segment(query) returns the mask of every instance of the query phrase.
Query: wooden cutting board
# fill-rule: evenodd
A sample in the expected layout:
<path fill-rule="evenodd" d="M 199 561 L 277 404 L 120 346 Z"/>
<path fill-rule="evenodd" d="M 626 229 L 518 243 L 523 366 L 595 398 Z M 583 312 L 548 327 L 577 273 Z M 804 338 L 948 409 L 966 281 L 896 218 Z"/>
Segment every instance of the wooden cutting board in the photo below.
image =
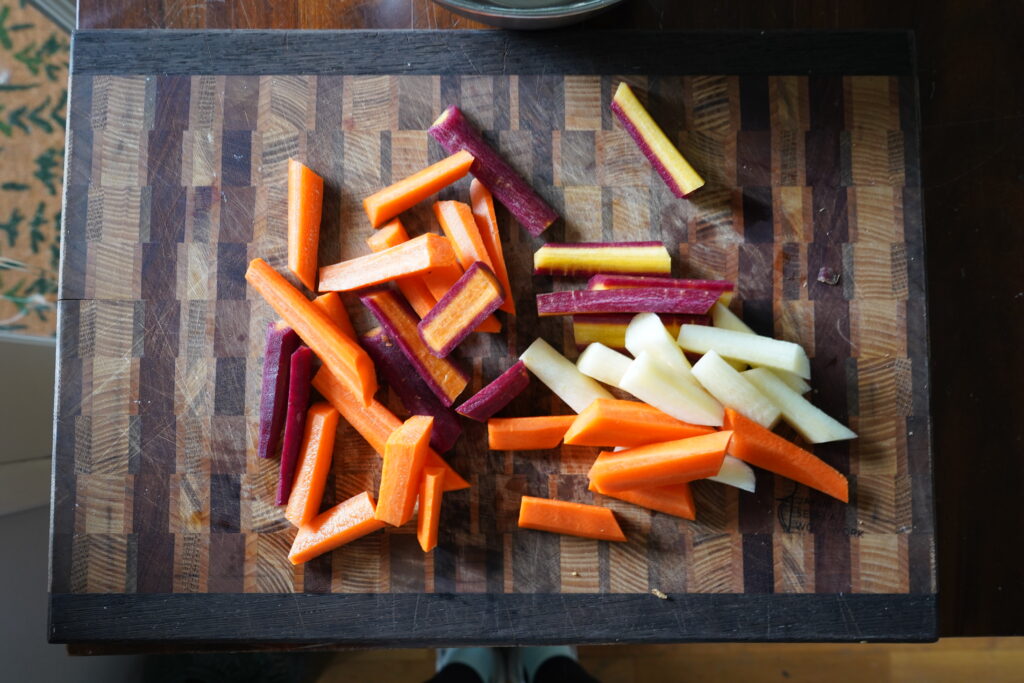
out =
<path fill-rule="evenodd" d="M 934 638 L 936 625 L 926 321 L 916 88 L 910 39 L 906 34 L 749 34 L 417 32 L 126 32 L 77 33 L 74 46 L 61 300 L 50 635 L 55 641 L 320 642 L 381 645 L 773 639 L 850 640 Z M 545 241 L 662 239 L 673 253 L 674 275 L 736 280 L 736 309 L 755 330 L 802 343 L 812 357 L 814 401 L 862 435 L 858 441 L 817 446 L 817 454 L 851 476 L 850 506 L 759 471 L 756 495 L 704 482 L 694 485 L 699 519 L 691 523 L 609 499 L 631 542 L 613 544 L 515 529 L 521 494 L 591 502 L 584 475 L 596 451 L 573 447 L 523 454 L 487 451 L 484 426 L 470 422 L 449 460 L 474 486 L 445 497 L 439 548 L 424 556 L 410 528 L 388 529 L 295 569 L 285 557 L 294 533 L 273 501 L 277 462 L 254 458 L 263 332 L 273 313 L 244 283 L 245 264 L 254 257 L 285 263 L 286 159 L 302 158 L 327 181 L 321 263 L 367 253 L 361 197 L 444 156 L 424 131 L 443 107 L 456 102 L 565 218 L 536 240 L 499 210 L 518 312 L 501 335 L 477 335 L 457 353 L 473 377 L 467 395 L 500 373 L 538 335 L 576 357 L 569 322 L 535 315 L 534 293 L 580 285 L 531 275 L 532 252 Z M 709 182 L 690 202 L 673 198 L 607 110 L 612 90 L 624 77 Z M 347 425 L 340 430 L 325 506 L 376 485 L 380 459 Z M 508 416 L 568 412 L 538 381 L 505 411 Z M 426 204 L 404 216 L 411 233 L 435 229 Z M 355 297 L 347 305 L 360 330 L 374 324 Z M 442 192 L 442 198 L 468 197 L 468 179 Z M 822 267 L 841 274 L 836 285 L 817 280 Z M 401 410 L 386 388 L 381 399 Z"/>

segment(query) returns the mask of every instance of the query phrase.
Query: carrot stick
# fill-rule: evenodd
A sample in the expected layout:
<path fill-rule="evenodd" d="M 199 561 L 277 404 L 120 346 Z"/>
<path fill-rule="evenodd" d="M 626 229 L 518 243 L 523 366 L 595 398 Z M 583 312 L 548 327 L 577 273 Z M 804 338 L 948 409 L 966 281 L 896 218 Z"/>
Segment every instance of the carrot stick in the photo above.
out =
<path fill-rule="evenodd" d="M 301 451 L 294 481 L 285 514 L 286 519 L 297 527 L 308 523 L 318 514 L 331 464 L 334 443 L 339 414 L 329 403 L 320 402 L 313 405 L 308 411 Z"/>
<path fill-rule="evenodd" d="M 401 278 L 418 275 L 456 264 L 456 257 L 449 241 L 434 233 L 427 233 L 416 238 L 378 252 L 350 259 L 320 268 L 320 291 L 349 291 L 363 288 Z"/>
<path fill-rule="evenodd" d="M 575 419 L 573 415 L 549 416 L 513 418 L 492 418 L 487 421 L 489 446 L 490 450 L 538 450 L 554 448 L 558 446 L 567 430 Z"/>
<path fill-rule="evenodd" d="M 443 298 L 453 287 L 463 274 L 461 267 L 456 264 L 450 267 L 440 268 L 424 275 L 423 280 L 436 302 Z M 482 322 L 473 332 L 497 333 L 501 331 L 501 323 L 492 314 Z"/>
<path fill-rule="evenodd" d="M 424 552 L 429 552 L 437 545 L 437 541 L 442 497 L 445 473 L 443 469 L 426 467 L 423 470 L 422 480 L 419 490 L 419 510 L 417 522 L 417 538 Z"/>
<path fill-rule="evenodd" d="M 418 324 L 419 335 L 436 356 L 445 357 L 498 308 L 505 297 L 505 293 L 493 272 L 485 263 L 477 261 L 473 263 L 451 289 Z"/>
<path fill-rule="evenodd" d="M 505 291 L 506 297 L 500 309 L 515 316 L 515 309 L 509 277 L 503 253 L 498 224 L 492 194 L 484 185 L 474 178 L 470 185 L 470 192 L 472 211 L 479 232 L 494 272 Z"/>
<path fill-rule="evenodd" d="M 373 227 L 379 227 L 389 220 L 445 187 L 465 176 L 475 159 L 470 153 L 462 150 L 437 163 L 430 166 L 371 195 L 363 200 L 363 206 Z"/>
<path fill-rule="evenodd" d="M 597 506 L 578 503 L 523 496 L 521 502 L 520 514 L 518 522 L 519 527 L 602 540 L 625 542 L 627 540 L 615 518 L 614 513 L 609 509 Z"/>
<path fill-rule="evenodd" d="M 357 335 L 352 324 L 344 304 L 340 296 L 337 292 L 329 292 L 316 297 L 312 302 L 323 310 L 339 329 L 342 333 L 353 339 L 357 339 Z"/>
<path fill-rule="evenodd" d="M 295 565 L 300 564 L 355 540 L 384 527 L 385 523 L 374 518 L 375 504 L 372 495 L 368 492 L 363 492 L 338 504 L 317 516 L 309 523 L 300 527 L 289 553 L 289 560 Z"/>
<path fill-rule="evenodd" d="M 437 300 L 433 295 L 421 276 L 402 277 L 394 282 L 421 319 L 436 305 Z M 409 240 L 406 230 L 399 219 L 395 218 L 382 227 L 365 241 L 374 253 L 405 242 Z"/>
<path fill-rule="evenodd" d="M 709 434 L 678 440 L 640 446 L 617 452 L 602 452 L 592 467 L 588 476 L 602 491 L 615 492 L 632 489 L 649 488 L 681 483 L 717 475 L 721 468 L 732 431 L 721 431 Z"/>
<path fill-rule="evenodd" d="M 484 261 L 493 271 L 493 266 L 476 223 L 471 207 L 463 202 L 453 201 L 438 201 L 433 204 L 433 211 L 445 235 L 451 242 L 460 266 L 465 270 L 478 261 Z"/>
<path fill-rule="evenodd" d="M 327 314 L 308 299 L 262 259 L 258 258 L 250 262 L 246 275 L 247 280 L 317 355 L 335 376 L 339 378 L 364 405 L 369 405 L 373 399 L 377 386 L 373 364 L 366 352 L 351 338 L 342 333 Z"/>
<path fill-rule="evenodd" d="M 611 399 L 596 399 L 577 417 L 563 439 L 566 444 L 603 447 L 614 446 L 630 447 L 686 438 L 711 433 L 716 430 L 709 427 L 693 425 L 674 418 L 651 406 L 642 402 Z"/>
<path fill-rule="evenodd" d="M 325 367 L 314 376 L 313 385 L 332 405 L 341 415 L 371 446 L 383 458 L 387 439 L 394 430 L 401 426 L 401 422 L 386 406 L 375 400 L 365 407 L 350 390 Z M 438 467 L 445 470 L 445 491 L 453 491 L 467 488 L 471 485 L 451 468 L 432 448 L 428 453 L 426 463 L 430 467 Z"/>
<path fill-rule="evenodd" d="M 424 462 L 426 458 L 433 421 L 433 417 L 416 415 L 411 417 L 390 434 L 386 442 L 375 517 L 393 526 L 401 526 L 412 518 L 418 492 Z"/>
<path fill-rule="evenodd" d="M 289 159 L 288 170 L 288 267 L 310 291 L 316 291 L 317 265 L 320 225 L 323 199 L 323 179 L 296 159 Z"/>
<path fill-rule="evenodd" d="M 765 469 L 827 494 L 845 503 L 849 503 L 848 481 L 845 476 L 813 454 L 799 447 L 733 410 L 727 407 L 724 423 L 727 429 L 733 430 L 734 436 L 728 447 L 729 454 L 752 465 Z"/>
<path fill-rule="evenodd" d="M 616 492 L 609 492 L 600 489 L 591 481 L 589 490 L 605 496 L 618 499 L 642 507 L 691 520 L 695 520 L 696 512 L 692 492 L 689 483 L 683 483 L 651 488 L 625 490 Z"/>

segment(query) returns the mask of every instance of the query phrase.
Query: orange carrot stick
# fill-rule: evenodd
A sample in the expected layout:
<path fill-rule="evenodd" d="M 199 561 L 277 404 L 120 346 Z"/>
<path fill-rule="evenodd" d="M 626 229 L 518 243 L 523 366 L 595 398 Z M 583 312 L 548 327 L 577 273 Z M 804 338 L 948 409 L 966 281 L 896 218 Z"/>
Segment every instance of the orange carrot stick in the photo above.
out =
<path fill-rule="evenodd" d="M 424 467 L 419 492 L 419 510 L 417 522 L 417 538 L 424 552 L 429 552 L 437 545 L 437 541 L 445 471 L 439 468 Z"/>
<path fill-rule="evenodd" d="M 813 454 L 799 447 L 731 409 L 726 408 L 724 425 L 735 432 L 728 448 L 729 454 L 748 463 L 788 478 L 829 495 L 845 503 L 849 503 L 848 481 L 845 476 Z"/>
<path fill-rule="evenodd" d="M 626 490 L 615 492 L 610 492 L 599 489 L 592 481 L 589 486 L 589 490 L 605 496 L 618 499 L 642 507 L 691 520 L 695 520 L 696 512 L 692 492 L 689 483 L 683 483 L 651 488 Z"/>
<path fill-rule="evenodd" d="M 565 433 L 575 419 L 573 415 L 548 416 L 513 418 L 492 418 L 487 421 L 489 446 L 490 450 L 537 450 L 555 448 L 560 444 Z"/>
<path fill-rule="evenodd" d="M 297 527 L 308 523 L 318 514 L 331 465 L 332 455 L 339 414 L 329 403 L 320 402 L 315 404 L 309 409 L 304 432 L 303 440 L 295 477 L 285 513 L 285 518 Z"/>
<path fill-rule="evenodd" d="M 363 200 L 363 206 L 373 227 L 379 227 L 392 218 L 466 175 L 475 158 L 471 154 L 463 150 L 456 153 L 437 163 L 430 166 L 371 195 Z"/>
<path fill-rule="evenodd" d="M 315 305 L 263 260 L 259 258 L 252 260 L 246 274 L 247 280 L 287 324 L 291 326 L 331 371 L 337 377 L 344 383 L 363 405 L 369 405 L 377 388 L 374 366 L 366 352 L 351 338 L 342 333 L 323 310 Z"/>
<path fill-rule="evenodd" d="M 492 269 L 505 290 L 506 297 L 500 309 L 510 314 L 515 315 L 514 301 L 506 264 L 504 257 L 492 194 L 484 185 L 474 178 L 470 185 L 470 192 L 472 211 L 479 232 L 485 248 L 490 258 Z"/>
<path fill-rule="evenodd" d="M 527 496 L 522 496 L 520 514 L 518 522 L 519 527 L 602 540 L 625 542 L 627 540 L 611 510 L 603 507 Z"/>
<path fill-rule="evenodd" d="M 288 168 L 288 267 L 310 291 L 316 291 L 317 265 L 319 238 L 323 198 L 323 178 L 295 159 L 289 159 Z"/>
<path fill-rule="evenodd" d="M 393 526 L 400 526 L 412 519 L 424 463 L 426 458 L 433 422 L 433 417 L 417 415 L 411 417 L 390 435 L 386 442 L 375 517 Z"/>
<path fill-rule="evenodd" d="M 451 242 L 456 254 L 457 259 L 461 267 L 466 270 L 474 263 L 478 261 L 484 261 L 493 271 L 493 267 L 471 208 L 468 204 L 456 201 L 438 201 L 433 204 L 433 211 L 445 235 Z"/>
<path fill-rule="evenodd" d="M 564 438 L 565 444 L 603 447 L 616 446 L 630 447 L 681 439 L 714 432 L 713 428 L 694 425 L 678 420 L 647 404 L 641 402 L 611 399 L 597 399 L 577 416 Z"/>
<path fill-rule="evenodd" d="M 293 565 L 300 564 L 355 540 L 384 527 L 385 523 L 374 518 L 375 505 L 372 495 L 368 492 L 363 492 L 338 504 L 314 518 L 310 523 L 300 527 L 289 553 L 289 559 Z"/>
<path fill-rule="evenodd" d="M 727 446 L 732 435 L 732 431 L 721 431 L 709 434 L 678 440 L 640 446 L 617 452 L 602 452 L 590 470 L 588 477 L 603 491 L 616 492 L 632 489 L 649 488 L 687 482 L 717 475 L 721 468 Z"/>
<path fill-rule="evenodd" d="M 353 339 L 357 339 L 357 335 L 349 317 L 343 301 L 337 292 L 329 292 L 316 297 L 312 302 L 321 308 L 335 324 L 342 333 Z"/>
<path fill-rule="evenodd" d="M 395 281 L 399 289 L 416 312 L 421 318 L 427 315 L 437 302 L 421 276 L 402 277 Z M 382 227 L 365 241 L 373 252 L 378 252 L 408 241 L 408 234 L 399 219 L 395 218 Z"/>
<path fill-rule="evenodd" d="M 463 274 L 462 268 L 455 264 L 454 266 L 437 269 L 423 276 L 423 280 L 436 302 L 442 298 L 455 284 Z M 491 333 L 500 332 L 501 324 L 495 316 L 491 315 L 473 331 Z"/>
<path fill-rule="evenodd" d="M 320 291 L 349 291 L 363 288 L 395 279 L 418 275 L 456 264 L 456 258 L 450 241 L 432 233 L 427 233 L 416 238 L 378 252 L 350 259 L 320 268 Z"/>
<path fill-rule="evenodd" d="M 338 411 L 341 415 L 371 446 L 383 458 L 387 439 L 394 430 L 401 426 L 401 421 L 385 406 L 374 399 L 368 406 L 363 406 L 343 383 L 336 379 L 327 368 L 321 368 L 313 378 L 313 385 Z M 445 491 L 453 491 L 467 488 L 471 485 L 449 466 L 432 448 L 427 455 L 426 466 L 445 469 Z"/>

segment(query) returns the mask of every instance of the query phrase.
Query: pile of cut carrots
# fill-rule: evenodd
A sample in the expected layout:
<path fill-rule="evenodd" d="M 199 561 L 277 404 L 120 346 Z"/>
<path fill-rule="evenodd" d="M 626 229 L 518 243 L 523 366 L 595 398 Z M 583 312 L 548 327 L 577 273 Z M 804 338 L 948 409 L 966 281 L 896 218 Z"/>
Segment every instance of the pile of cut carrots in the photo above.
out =
<path fill-rule="evenodd" d="M 259 411 L 258 457 L 281 456 L 277 503 L 297 531 L 288 559 L 298 564 L 381 529 L 413 523 L 424 553 L 437 546 L 443 494 L 470 486 L 442 457 L 460 438 L 464 418 L 487 423 L 489 449 L 501 451 L 551 450 L 563 444 L 596 448 L 588 480 L 597 502 L 607 497 L 690 520 L 697 518 L 690 483 L 703 478 L 752 491 L 756 483 L 751 464 L 848 501 L 847 478 L 811 453 L 771 431 L 778 420 L 787 420 L 806 440 L 815 443 L 856 436 L 805 400 L 810 366 L 800 346 L 755 335 L 728 308 L 734 290 L 731 282 L 671 278 L 671 257 L 662 242 L 547 244 L 535 253 L 533 272 L 557 277 L 589 277 L 585 289 L 537 294 L 538 314 L 572 316 L 576 343 L 584 351 L 575 364 L 539 338 L 514 363 L 467 400 L 459 400 L 470 382 L 457 349 L 471 334 L 501 332 L 499 313 L 515 316 L 513 282 L 506 264 L 494 202 L 496 198 L 527 233 L 539 236 L 558 215 L 488 143 L 456 106 L 448 108 L 428 132 L 451 156 L 362 199 L 370 231 L 365 255 L 322 266 L 318 263 L 324 180 L 294 158 L 288 168 L 288 277 L 258 257 L 251 262 L 245 277 L 279 317 L 268 325 Z M 611 508 L 523 495 L 519 519 L 520 528 L 619 542 L 628 540 Z M 321 510 L 340 419 L 349 423 L 382 458 L 380 486 Z M 656 169 L 677 196 L 681 179 L 694 190 L 702 182 L 677 151 L 669 150 L 637 101 L 614 109 L 639 145 L 654 144 Z M 509 418 L 496 416 L 530 384 L 532 376 L 550 388 L 575 414 Z M 410 237 L 400 214 L 471 173 L 467 201 L 436 201 L 431 205 L 440 230 Z M 346 307 L 359 301 L 380 325 L 360 336 L 353 326 Z M 404 422 L 377 399 L 379 374 L 410 413 Z M 635 399 L 615 398 L 608 386 Z M 354 293 L 347 305 L 341 293 Z"/>

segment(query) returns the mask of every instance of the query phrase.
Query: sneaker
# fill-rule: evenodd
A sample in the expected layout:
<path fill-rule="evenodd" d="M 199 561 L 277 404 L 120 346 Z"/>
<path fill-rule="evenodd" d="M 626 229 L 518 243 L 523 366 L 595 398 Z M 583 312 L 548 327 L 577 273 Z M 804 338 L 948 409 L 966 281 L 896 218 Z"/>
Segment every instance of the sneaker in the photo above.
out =
<path fill-rule="evenodd" d="M 436 658 L 435 671 L 440 671 L 450 664 L 459 663 L 469 667 L 479 675 L 483 683 L 505 683 L 505 661 L 501 651 L 497 648 L 476 647 L 474 648 L 439 648 L 436 652 Z"/>

